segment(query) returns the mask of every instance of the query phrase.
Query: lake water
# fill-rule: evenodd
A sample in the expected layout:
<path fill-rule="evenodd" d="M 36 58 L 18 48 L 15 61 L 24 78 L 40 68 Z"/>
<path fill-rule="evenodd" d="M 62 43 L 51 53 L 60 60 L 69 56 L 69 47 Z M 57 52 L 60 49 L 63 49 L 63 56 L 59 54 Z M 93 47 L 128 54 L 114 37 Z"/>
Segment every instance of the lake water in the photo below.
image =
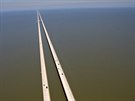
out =
<path fill-rule="evenodd" d="M 135 101 L 135 8 L 95 8 L 81 9 L 73 9 L 41 10 L 40 12 L 44 20 L 51 39 L 53 43 L 71 88 L 75 97 L 77 101 Z M 14 11 L 12 12 L 1 12 L 0 15 L 0 78 L 0 101 L 42 101 L 42 95 L 41 80 L 40 67 L 39 54 L 38 43 L 37 24 L 36 11 Z M 66 101 L 58 76 L 47 42 L 42 28 L 42 35 L 48 76 L 51 96 L 52 101 Z"/>

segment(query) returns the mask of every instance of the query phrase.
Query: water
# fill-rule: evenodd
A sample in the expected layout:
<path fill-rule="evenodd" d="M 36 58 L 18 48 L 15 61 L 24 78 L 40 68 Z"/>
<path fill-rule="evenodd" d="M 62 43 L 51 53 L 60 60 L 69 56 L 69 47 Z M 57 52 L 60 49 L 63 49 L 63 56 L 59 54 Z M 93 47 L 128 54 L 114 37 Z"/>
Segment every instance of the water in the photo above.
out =
<path fill-rule="evenodd" d="M 72 90 L 75 97 L 77 101 L 135 101 L 135 34 L 135 8 L 96 8 L 94 9 L 90 8 L 88 9 L 70 9 L 48 10 L 42 10 L 41 14 L 44 20 L 50 36 L 62 65 Z M 42 93 L 41 82 L 40 65 L 39 56 L 38 41 L 37 28 L 36 15 L 36 11 L 23 11 L 19 12 L 0 12 L 0 21 L 1 25 L 0 32 L 0 101 L 42 101 Z M 64 101 L 66 100 L 56 71 L 50 51 L 47 43 L 42 29 L 42 33 L 46 60 L 49 82 L 52 101 Z"/>

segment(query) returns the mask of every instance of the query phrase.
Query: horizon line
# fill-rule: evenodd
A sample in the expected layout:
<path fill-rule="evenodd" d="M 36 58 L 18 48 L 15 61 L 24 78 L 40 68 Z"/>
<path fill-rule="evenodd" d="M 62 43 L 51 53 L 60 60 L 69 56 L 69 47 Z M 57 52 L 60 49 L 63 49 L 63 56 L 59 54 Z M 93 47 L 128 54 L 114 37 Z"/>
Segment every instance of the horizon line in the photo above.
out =
<path fill-rule="evenodd" d="M 15 9 L 1 9 L 0 12 L 6 12 L 19 11 L 27 11 L 40 10 L 53 10 L 66 9 L 86 9 L 95 8 L 93 9 L 99 8 L 103 8 L 101 9 L 106 8 L 135 8 L 135 6 L 119 6 L 121 7 L 118 6 L 114 7 L 112 6 L 108 7 L 110 6 L 104 7 L 101 6 L 97 7 L 53 7 L 39 8 L 29 8 L 23 9 L 25 8 Z"/>

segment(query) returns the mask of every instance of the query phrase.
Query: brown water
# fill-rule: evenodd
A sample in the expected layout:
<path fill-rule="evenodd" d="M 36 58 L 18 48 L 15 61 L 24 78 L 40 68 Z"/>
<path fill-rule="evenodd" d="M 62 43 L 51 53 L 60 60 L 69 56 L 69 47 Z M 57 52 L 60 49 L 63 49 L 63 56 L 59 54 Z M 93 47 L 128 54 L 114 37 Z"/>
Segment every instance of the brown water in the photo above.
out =
<path fill-rule="evenodd" d="M 42 16 L 46 24 L 48 31 L 66 75 L 75 97 L 77 101 L 135 101 L 135 8 L 107 8 L 105 9 L 73 9 L 51 10 L 47 10 L 41 11 Z M 0 21 L 1 25 L 0 34 L 0 101 L 42 101 L 42 93 L 41 82 L 40 65 L 39 56 L 38 41 L 37 28 L 36 15 L 36 11 L 22 11 L 20 12 L 1 12 L 0 15 L 1 20 Z M 66 101 L 58 76 L 50 52 L 42 29 L 42 34 L 44 43 L 44 47 L 48 74 L 50 89 L 52 101 Z"/>

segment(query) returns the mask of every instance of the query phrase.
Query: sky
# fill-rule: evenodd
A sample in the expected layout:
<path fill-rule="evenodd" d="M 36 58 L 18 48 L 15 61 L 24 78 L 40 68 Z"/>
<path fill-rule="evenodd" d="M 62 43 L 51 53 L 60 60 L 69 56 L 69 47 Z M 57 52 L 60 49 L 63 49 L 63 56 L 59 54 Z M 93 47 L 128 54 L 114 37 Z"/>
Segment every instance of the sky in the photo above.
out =
<path fill-rule="evenodd" d="M 135 0 L 0 0 L 0 9 L 3 10 L 13 10 L 28 9 L 38 9 L 53 8 L 69 8 L 84 7 L 132 7 L 134 6 L 135 8 Z"/>

